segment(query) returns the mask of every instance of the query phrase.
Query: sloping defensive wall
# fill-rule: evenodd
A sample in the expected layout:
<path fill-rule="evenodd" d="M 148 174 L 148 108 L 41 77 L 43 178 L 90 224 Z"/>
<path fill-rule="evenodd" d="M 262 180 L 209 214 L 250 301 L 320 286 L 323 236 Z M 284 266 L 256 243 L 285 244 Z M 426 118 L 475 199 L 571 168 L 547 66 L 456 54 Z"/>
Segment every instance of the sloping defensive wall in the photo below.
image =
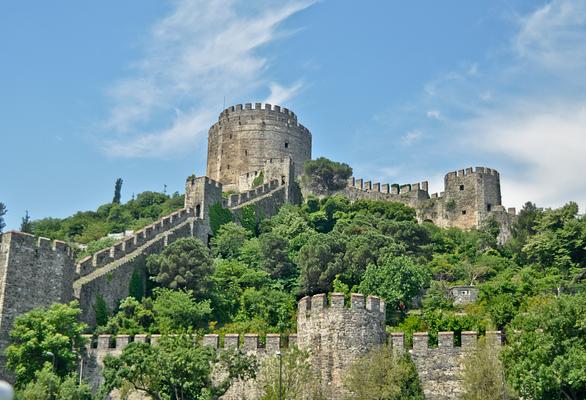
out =
<path fill-rule="evenodd" d="M 259 215 L 270 217 L 287 201 L 288 186 L 276 180 L 227 199 L 222 197 L 222 185 L 206 177 L 191 177 L 186 182 L 185 207 L 162 218 L 109 247 L 83 259 L 76 263 L 72 249 L 65 243 L 18 232 L 8 232 L 0 235 L 0 352 L 7 346 L 9 332 L 16 317 L 34 308 L 77 299 L 82 311 L 82 320 L 91 326 L 95 325 L 97 301 L 102 299 L 111 311 L 115 309 L 120 301 L 129 295 L 129 285 L 133 275 L 137 275 L 144 286 L 146 277 L 145 260 L 148 255 L 161 252 L 166 246 L 181 238 L 188 237 L 197 237 L 207 244 L 212 234 L 210 223 L 210 208 L 217 204 L 230 210 L 237 219 L 244 207 L 253 206 Z M 1 377 L 9 378 L 4 372 Z"/>

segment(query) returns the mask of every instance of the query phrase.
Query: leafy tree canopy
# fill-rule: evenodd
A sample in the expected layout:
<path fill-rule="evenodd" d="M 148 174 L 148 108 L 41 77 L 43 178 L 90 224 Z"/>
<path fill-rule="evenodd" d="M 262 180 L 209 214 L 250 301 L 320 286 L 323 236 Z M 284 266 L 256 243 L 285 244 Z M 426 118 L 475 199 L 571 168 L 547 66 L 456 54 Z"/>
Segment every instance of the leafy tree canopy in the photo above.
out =
<path fill-rule="evenodd" d="M 85 328 L 84 324 L 78 322 L 80 310 L 76 301 L 68 304 L 55 304 L 47 308 L 37 308 L 16 318 L 10 334 L 11 343 L 6 350 L 8 368 L 14 373 L 17 387 L 22 388 L 34 379 L 36 372 L 42 370 L 45 363 L 49 362 L 54 366 L 54 370 L 58 377 L 62 378 L 75 371 L 77 356 L 83 352 L 85 343 L 82 334 Z"/>
<path fill-rule="evenodd" d="M 346 186 L 348 178 L 352 175 L 352 168 L 346 164 L 333 161 L 323 157 L 317 158 L 319 159 L 307 161 L 304 166 L 304 181 L 319 191 L 327 191 L 343 189 Z"/>

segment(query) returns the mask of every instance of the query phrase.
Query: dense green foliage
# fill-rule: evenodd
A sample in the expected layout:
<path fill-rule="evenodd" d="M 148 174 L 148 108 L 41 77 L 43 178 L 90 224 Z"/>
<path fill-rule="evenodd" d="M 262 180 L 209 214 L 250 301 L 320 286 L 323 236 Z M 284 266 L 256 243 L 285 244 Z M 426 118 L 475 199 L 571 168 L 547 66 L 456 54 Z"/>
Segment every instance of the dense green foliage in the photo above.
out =
<path fill-rule="evenodd" d="M 183 207 L 184 203 L 184 196 L 176 193 L 171 196 L 162 193 L 146 191 L 124 204 L 110 203 L 103 204 L 95 211 L 80 211 L 70 217 L 61 219 L 55 218 L 46 218 L 32 221 L 32 233 L 36 235 L 61 240 L 89 244 L 102 238 L 110 233 L 123 232 L 127 230 L 138 230 L 164 216 Z"/>
<path fill-rule="evenodd" d="M 307 161 L 304 166 L 304 173 L 303 182 L 315 190 L 320 191 L 326 191 L 343 189 L 346 185 L 348 179 L 352 174 L 352 169 L 348 164 L 336 162 L 323 157 L 317 158 L 319 159 Z"/>
<path fill-rule="evenodd" d="M 196 301 L 192 291 L 174 290 L 162 288 L 156 288 L 152 297 L 145 298 L 140 301 L 131 296 L 121 302 L 118 312 L 109 319 L 106 326 L 102 328 L 103 331 L 116 334 L 159 333 L 185 333 L 205 326 L 211 315 L 210 300 Z"/>
<path fill-rule="evenodd" d="M 73 302 L 69 304 L 55 304 L 47 308 L 41 308 L 33 310 L 16 318 L 10 334 L 11 343 L 6 352 L 8 368 L 14 373 L 17 387 L 22 388 L 34 379 L 37 372 L 43 369 L 46 362 L 50 363 L 58 377 L 64 378 L 75 371 L 77 356 L 83 352 L 85 342 L 82 336 L 85 326 L 77 321 L 80 311 L 77 303 Z"/>
<path fill-rule="evenodd" d="M 513 399 L 517 398 L 514 393 L 508 386 L 505 380 L 504 370 L 499 355 L 500 349 L 487 342 L 486 337 L 481 337 L 478 342 L 475 350 L 468 353 L 464 359 L 464 368 L 462 374 L 463 386 L 463 391 L 462 400 L 508 399 Z"/>
<path fill-rule="evenodd" d="M 192 238 L 175 241 L 160 254 L 149 256 L 145 270 L 150 286 L 142 288 L 143 277 L 138 276 L 134 285 L 142 284 L 106 318 L 100 318 L 99 333 L 229 333 L 288 333 L 295 329 L 296 301 L 302 296 L 334 291 L 376 294 L 386 301 L 388 330 L 407 332 L 407 343 L 414 331 L 428 331 L 433 344 L 439 331 L 490 330 L 494 329 L 521 330 L 519 335 L 510 334 L 511 345 L 503 351 L 502 360 L 506 379 L 523 397 L 539 399 L 584 398 L 586 391 L 585 293 L 586 289 L 586 218 L 580 216 L 575 202 L 553 210 L 543 210 L 528 202 L 519 213 L 510 240 L 504 245 L 498 243 L 499 226 L 490 219 L 478 230 L 442 229 L 428 223 L 417 224 L 414 210 L 400 203 L 361 200 L 353 203 L 341 195 L 321 198 L 309 197 L 302 206 L 283 205 L 277 215 L 259 222 L 253 210 L 237 216 L 242 225 L 233 222 L 233 216 L 218 204 L 211 207 L 210 216 L 214 233 L 209 249 L 200 241 Z M 151 374 L 160 394 L 185 382 L 167 382 L 161 371 L 147 369 L 160 354 L 151 353 L 137 345 L 126 360 L 112 361 L 110 385 L 121 385 L 135 379 L 133 365 L 144 361 L 144 374 Z M 23 363 L 29 352 L 13 358 L 13 367 L 20 365 L 23 385 L 30 382 L 48 359 L 36 347 L 30 368 Z M 456 285 L 473 285 L 479 290 L 478 301 L 465 306 L 454 305 L 448 289 Z M 469 398 L 478 398 L 503 386 L 497 375 L 484 373 L 485 380 L 469 393 Z M 72 228 L 77 215 L 60 221 L 52 231 L 78 238 L 89 233 L 84 226 L 79 232 Z M 198 390 L 209 383 L 202 361 L 204 349 L 196 349 L 192 355 L 199 364 L 188 367 L 200 374 Z M 495 373 L 500 367 L 493 355 L 478 353 L 476 360 L 485 364 Z M 66 356 L 59 355 L 58 375 L 64 379 L 72 368 L 65 364 Z M 379 364 L 390 367 L 407 361 L 394 358 L 381 360 Z M 109 205 L 106 222 L 113 208 L 125 215 L 127 205 Z M 376 392 L 408 387 L 389 383 Z M 171 348 L 177 359 L 166 359 L 170 369 L 182 358 Z M 45 330 L 44 324 L 31 323 L 28 330 Z M 49 227 L 51 220 L 42 220 L 46 225 L 33 223 L 34 228 Z M 119 367 L 130 375 L 117 375 L 113 367 Z M 146 202 L 159 211 L 164 203 Z M 15 338 L 23 337 L 22 328 L 17 325 Z M 276 392 L 266 389 L 267 398 L 273 398 Z M 303 365 L 302 356 L 296 356 L 296 364 Z M 410 368 L 405 364 L 398 378 Z M 294 380 L 305 373 L 301 367 Z M 181 369 L 178 376 L 191 377 Z"/>
<path fill-rule="evenodd" d="M 223 208 L 221 203 L 218 202 L 209 207 L 209 213 L 210 227 L 214 235 L 217 234 L 221 226 L 225 224 L 233 221 L 233 217 L 231 212 L 229 209 Z"/>
<path fill-rule="evenodd" d="M 309 354 L 294 347 L 285 351 L 279 356 L 273 356 L 265 359 L 260 369 L 257 385 L 261 392 L 260 400 L 279 400 L 283 399 L 294 400 L 322 400 L 326 398 L 320 391 L 319 380 L 319 375 L 314 371 L 309 362 Z"/>
<path fill-rule="evenodd" d="M 344 378 L 344 385 L 351 393 L 347 400 L 376 400 L 380 399 L 391 400 L 424 400 L 416 369 L 414 365 L 407 354 L 399 354 L 386 345 L 372 350 L 364 356 L 355 361 Z"/>
<path fill-rule="evenodd" d="M 123 389 L 129 386 L 133 389 L 141 390 L 156 400 L 188 400 L 192 399 L 205 400 L 216 399 L 226 391 L 234 380 L 255 377 L 256 361 L 251 357 L 238 353 L 225 351 L 219 356 L 213 348 L 200 346 L 198 339 L 190 335 L 162 336 L 157 346 L 135 342 L 126 347 L 120 357 L 107 356 L 104 361 L 105 368 L 103 373 L 105 381 L 101 391 L 105 394 L 116 388 Z M 225 376 L 219 381 L 212 381 L 211 375 L 215 362 L 219 364 L 226 372 Z"/>
<path fill-rule="evenodd" d="M 556 298 L 552 296 L 534 299 L 525 313 L 519 314 L 512 320 L 509 344 L 503 351 L 503 358 L 508 376 L 512 385 L 524 398 L 549 399 L 586 399 L 586 291 L 576 295 L 562 295 Z"/>
<path fill-rule="evenodd" d="M 148 270 L 152 276 L 152 280 L 164 287 L 168 287 L 172 289 L 184 289 L 193 290 L 196 298 L 203 298 L 208 294 L 210 286 L 210 276 L 213 271 L 213 261 L 209 250 L 200 240 L 191 237 L 177 240 L 168 246 L 159 254 L 150 255 L 147 259 L 147 266 Z"/>
<path fill-rule="evenodd" d="M 92 396 L 91 389 L 87 383 L 82 382 L 80 386 L 77 375 L 71 374 L 63 378 L 54 373 L 51 363 L 45 363 L 44 367 L 36 372 L 34 380 L 30 382 L 21 390 L 16 393 L 16 400 L 92 400 Z"/>

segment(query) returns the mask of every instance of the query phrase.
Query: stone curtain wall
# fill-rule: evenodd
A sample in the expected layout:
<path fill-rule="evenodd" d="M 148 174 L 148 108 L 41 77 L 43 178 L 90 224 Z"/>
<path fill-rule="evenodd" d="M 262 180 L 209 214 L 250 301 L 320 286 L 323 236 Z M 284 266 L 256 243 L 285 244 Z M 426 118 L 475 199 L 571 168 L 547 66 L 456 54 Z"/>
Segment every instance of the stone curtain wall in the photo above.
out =
<path fill-rule="evenodd" d="M 9 331 L 16 317 L 37 307 L 57 302 L 69 302 L 72 298 L 72 284 L 75 273 L 73 253 L 67 244 L 61 241 L 54 241 L 44 238 L 37 238 L 29 234 L 18 232 L 8 232 L 1 235 L 0 260 L 0 349 L 4 349 L 7 343 Z"/>
<path fill-rule="evenodd" d="M 267 334 L 262 345 L 258 334 L 226 334 L 222 337 L 216 334 L 203 335 L 202 344 L 221 351 L 226 348 L 237 348 L 250 355 L 255 355 L 261 363 L 267 357 L 275 356 L 278 351 L 285 351 L 293 345 L 312 352 L 313 367 L 323 376 L 330 376 L 342 379 L 348 365 L 371 348 L 378 346 L 387 341 L 387 335 L 367 335 L 366 339 L 355 335 L 355 326 L 348 327 L 317 340 L 315 336 L 308 342 L 302 337 L 310 332 L 294 334 L 282 338 L 279 334 Z M 390 333 L 391 351 L 409 352 L 418 372 L 426 400 L 456 400 L 462 394 L 461 379 L 463 364 L 467 354 L 476 349 L 478 332 L 461 332 L 461 346 L 454 346 L 454 332 L 439 332 L 438 347 L 431 347 L 428 343 L 428 332 L 414 333 L 412 349 L 405 348 L 404 333 Z M 102 381 L 103 360 L 107 354 L 118 356 L 130 342 L 143 342 L 155 345 L 161 336 L 154 334 L 149 336 L 142 334 L 133 337 L 128 335 L 102 335 L 95 337 L 87 336 L 88 341 L 84 363 L 84 378 L 91 382 L 93 387 L 97 387 Z M 236 382 L 221 399 L 227 400 L 258 399 L 260 395 L 255 381 Z M 335 400 L 342 398 L 344 392 L 339 388 L 332 390 L 332 381 L 322 381 L 322 386 L 328 399 Z M 498 347 L 502 346 L 502 332 L 486 332 L 489 342 Z M 339 360 L 346 359 L 346 364 L 335 373 L 323 372 L 340 368 L 339 364 L 332 363 L 333 360 Z M 331 354 L 327 364 L 319 364 L 325 353 Z M 325 341 L 332 342 L 323 348 L 319 345 Z M 339 341 L 345 335 L 350 335 L 351 339 Z M 318 331 L 312 328 L 313 333 L 325 329 L 321 326 Z M 352 309 L 343 308 L 350 313 Z"/>
<path fill-rule="evenodd" d="M 297 121 L 297 116 L 290 110 L 277 106 L 246 103 L 244 107 L 240 104 L 228 108 L 220 114 L 218 122 L 210 128 L 208 136 L 208 151 L 206 175 L 213 179 L 222 183 L 227 190 L 238 190 L 239 176 L 253 171 L 260 171 L 263 167 L 266 160 L 271 159 L 291 158 L 295 167 L 294 176 L 300 175 L 304 162 L 311 159 L 311 132 Z"/>
<path fill-rule="evenodd" d="M 382 184 L 351 177 L 345 189 L 328 194 L 341 194 L 353 201 L 364 199 L 400 202 L 414 208 L 419 222 L 429 221 L 441 227 L 456 227 L 464 229 L 480 228 L 485 220 L 490 217 L 494 217 L 501 226 L 500 242 L 504 243 L 510 235 L 510 228 L 515 215 L 515 208 L 506 209 L 501 203 L 500 175 L 495 169 L 482 167 L 478 167 L 450 172 L 444 176 L 444 192 L 429 194 L 427 181 L 411 184 Z"/>
<path fill-rule="evenodd" d="M 440 400 L 459 399 L 462 393 L 461 375 L 466 354 L 476 349 L 477 332 L 461 332 L 461 347 L 454 347 L 454 332 L 438 332 L 438 347 L 430 348 L 427 332 L 413 334 L 413 347 L 410 352 L 412 359 L 416 366 L 425 397 L 429 400 Z M 502 336 L 500 331 L 485 332 L 489 342 L 496 346 L 502 346 Z M 403 343 L 402 335 L 392 336 L 398 343 Z"/>
<path fill-rule="evenodd" d="M 188 218 L 178 225 L 170 229 L 162 231 L 140 245 L 136 246 L 133 251 L 118 259 L 76 280 L 73 285 L 75 296 L 79 301 L 82 312 L 81 319 L 91 326 L 95 326 L 95 308 L 98 296 L 102 297 L 111 313 L 117 306 L 119 301 L 129 296 L 129 284 L 132 276 L 135 271 L 139 272 L 143 278 L 146 274 L 145 268 L 146 258 L 149 254 L 161 252 L 165 247 L 180 238 L 193 236 L 194 226 L 197 222 L 194 218 Z"/>

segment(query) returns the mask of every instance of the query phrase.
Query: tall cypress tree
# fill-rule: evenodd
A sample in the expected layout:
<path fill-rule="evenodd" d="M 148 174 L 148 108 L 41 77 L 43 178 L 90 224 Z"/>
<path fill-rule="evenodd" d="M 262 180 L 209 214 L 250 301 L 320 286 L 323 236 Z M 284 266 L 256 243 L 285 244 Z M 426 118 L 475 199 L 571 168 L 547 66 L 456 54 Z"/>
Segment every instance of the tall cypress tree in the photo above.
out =
<path fill-rule="evenodd" d="M 0 233 L 1 233 L 6 225 L 5 226 L 4 218 L 3 218 L 7 211 L 6 207 L 4 203 L 0 202 Z"/>
<path fill-rule="evenodd" d="M 112 203 L 116 204 L 120 204 L 121 196 L 121 190 L 123 182 L 124 181 L 120 178 L 118 178 L 115 183 L 115 191 Z"/>
<path fill-rule="evenodd" d="M 33 227 L 29 214 L 27 209 L 24 217 L 22 217 L 20 229 L 21 232 L 30 233 L 32 234 Z"/>

